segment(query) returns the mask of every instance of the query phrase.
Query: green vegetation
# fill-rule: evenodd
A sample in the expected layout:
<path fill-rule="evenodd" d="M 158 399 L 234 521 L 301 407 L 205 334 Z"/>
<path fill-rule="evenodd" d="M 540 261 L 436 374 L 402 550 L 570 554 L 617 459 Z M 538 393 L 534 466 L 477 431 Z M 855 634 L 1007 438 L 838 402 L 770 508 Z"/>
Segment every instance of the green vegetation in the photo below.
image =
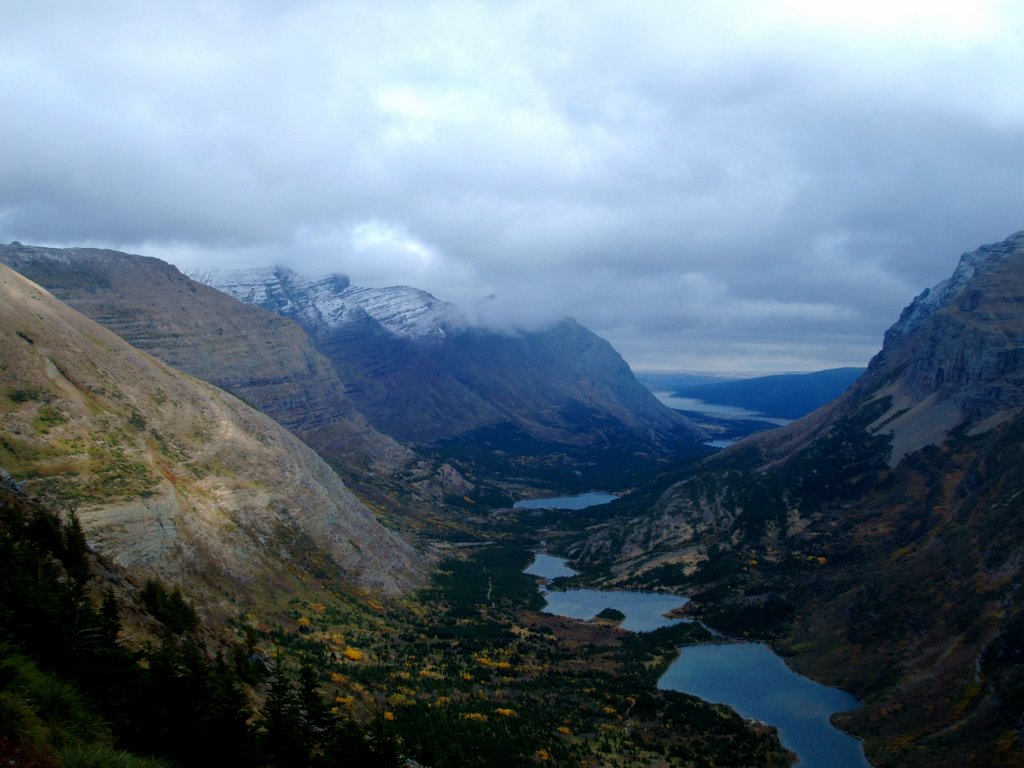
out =
<path fill-rule="evenodd" d="M 22 403 L 39 400 L 43 398 L 43 393 L 37 389 L 29 387 L 17 387 L 8 391 L 8 398 L 15 403 Z"/>
<path fill-rule="evenodd" d="M 698 624 L 683 624 L 639 636 L 604 625 L 564 620 L 537 612 L 542 603 L 534 578 L 521 573 L 533 555 L 523 544 L 483 546 L 441 564 L 430 587 L 417 596 L 409 612 L 384 611 L 376 617 L 346 615 L 335 606 L 296 604 L 294 628 L 266 630 L 260 634 L 292 657 L 302 654 L 317 673 L 320 684 L 336 688 L 335 707 L 392 734 L 402 754 L 430 766 L 627 765 L 788 765 L 788 758 L 775 741 L 753 730 L 732 712 L 677 693 L 655 690 L 655 682 L 683 643 L 707 640 L 708 634 Z"/>
<path fill-rule="evenodd" d="M 623 621 L 626 617 L 622 611 L 611 607 L 609 607 L 604 609 L 597 614 L 596 618 L 617 623 Z"/>
<path fill-rule="evenodd" d="M 37 409 L 35 417 L 33 421 L 33 425 L 37 432 L 43 434 L 47 434 L 52 428 L 66 423 L 68 418 L 58 409 L 52 406 L 46 405 L 42 405 Z"/>
<path fill-rule="evenodd" d="M 183 590 L 149 579 L 132 603 L 127 593 L 100 592 L 91 570 L 95 564 L 75 515 L 59 516 L 7 488 L 0 488 L 0 709 L 0 748 L 31 766 L 229 766 L 263 768 L 342 765 L 397 766 L 405 756 L 429 766 L 660 765 L 739 766 L 789 764 L 784 750 L 729 711 L 683 695 L 655 690 L 654 683 L 681 644 L 703 638 L 699 625 L 684 625 L 640 636 L 609 627 L 558 619 L 536 612 L 542 603 L 534 579 L 521 573 L 532 553 L 523 545 L 481 547 L 443 564 L 431 585 L 406 608 L 343 599 L 327 604 L 295 601 L 291 627 L 239 620 L 236 639 L 210 652 L 201 639 L 206 630 Z M 121 643 L 121 613 L 128 608 L 158 639 L 131 650 Z"/>
<path fill-rule="evenodd" d="M 284 662 L 267 667 L 240 645 L 211 656 L 199 641 L 197 617 L 180 591 L 150 580 L 142 591 L 143 602 L 152 609 L 151 621 L 160 634 L 160 642 L 129 651 L 118 642 L 121 629 L 118 602 L 109 591 L 101 601 L 92 596 L 97 586 L 90 577 L 90 556 L 75 516 L 61 517 L 6 488 L 0 488 L 0 697 L 0 749 L 28 766 L 119 766 L 149 768 L 160 766 L 328 766 L 347 760 L 370 766 L 396 766 L 394 743 L 383 734 L 371 734 L 347 718 L 329 714 L 307 672 L 296 673 Z M 267 703 L 255 721 L 245 687 L 266 692 Z"/>
<path fill-rule="evenodd" d="M 501 424 L 480 428 L 454 438 L 436 442 L 422 452 L 438 461 L 449 463 L 479 487 L 471 496 L 475 507 L 499 507 L 511 505 L 511 501 L 504 489 L 511 482 L 549 489 L 559 495 L 578 493 L 597 488 L 621 488 L 635 486 L 647 481 L 661 466 L 635 438 L 619 426 L 592 421 L 594 417 L 583 412 L 573 414 L 584 434 L 588 425 L 602 431 L 606 443 L 598 447 L 541 441 L 511 424 Z M 707 455 L 711 450 L 681 439 L 678 457 L 668 457 L 674 460 Z M 460 507 L 459 499 L 448 499 Z"/>

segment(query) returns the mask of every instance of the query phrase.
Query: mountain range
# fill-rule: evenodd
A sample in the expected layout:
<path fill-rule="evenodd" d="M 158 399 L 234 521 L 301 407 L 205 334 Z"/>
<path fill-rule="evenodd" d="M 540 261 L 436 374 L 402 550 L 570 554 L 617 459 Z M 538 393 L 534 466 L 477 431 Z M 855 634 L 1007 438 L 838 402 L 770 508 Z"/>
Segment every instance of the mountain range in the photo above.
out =
<path fill-rule="evenodd" d="M 313 280 L 281 267 L 260 270 L 198 271 L 191 276 L 238 299 L 297 321 L 340 373 L 360 411 L 381 431 L 405 442 L 424 443 L 451 438 L 482 428 L 506 425 L 540 440 L 571 444 L 605 445 L 612 433 L 648 449 L 666 450 L 674 442 L 700 437 L 691 423 L 660 404 L 634 377 L 628 366 L 609 344 L 569 318 L 540 331 L 496 331 L 470 323 L 456 307 L 409 286 L 372 289 L 355 287 L 342 275 Z"/>
<path fill-rule="evenodd" d="M 617 518 L 590 532 L 571 549 L 576 563 L 608 583 L 679 589 L 693 595 L 692 610 L 727 632 L 771 638 L 798 669 L 855 692 L 865 706 L 837 719 L 866 740 L 867 754 L 875 766 L 1020 765 L 1024 759 L 1020 731 L 1024 716 L 1024 608 L 1020 593 L 1024 545 L 1024 466 L 1021 462 L 1024 429 L 1024 232 L 1005 240 L 964 255 L 952 277 L 918 296 L 886 334 L 883 349 L 840 398 L 789 426 L 750 436 L 680 477 L 652 501 L 621 501 Z"/>
<path fill-rule="evenodd" d="M 59 509 L 75 509 L 91 546 L 112 562 L 135 573 L 189 586 L 212 621 L 232 616 L 241 605 L 283 608 L 290 594 L 310 592 L 316 579 L 343 580 L 353 590 L 396 597 L 422 581 L 421 556 L 400 536 L 382 526 L 323 459 L 275 421 L 222 390 L 169 367 L 64 304 L 26 278 L 0 264 L 0 324 L 5 342 L 0 347 L 0 465 L 24 492 Z"/>
<path fill-rule="evenodd" d="M 690 383 L 679 383 L 671 387 L 672 394 L 679 397 L 692 397 L 706 402 L 733 406 L 755 411 L 770 417 L 796 419 L 830 402 L 841 394 L 863 373 L 865 369 L 848 367 L 830 369 L 807 373 L 780 374 L 725 381 L 702 381 Z"/>
<path fill-rule="evenodd" d="M 487 493 L 488 482 L 511 487 L 577 483 L 582 488 L 623 483 L 626 473 L 651 461 L 699 450 L 700 432 L 686 418 L 661 405 L 635 378 L 618 353 L 607 343 L 570 319 L 536 332 L 495 332 L 468 324 L 453 307 L 413 288 L 360 289 L 340 275 L 311 281 L 282 268 L 198 275 L 220 290 L 188 278 L 173 267 L 156 259 L 97 249 L 54 249 L 13 244 L 0 246 L 0 260 L 41 285 L 62 300 L 164 362 L 232 392 L 292 430 L 386 513 L 408 503 L 424 514 L 445 500 L 509 498 Z M 509 457 L 519 457 L 520 479 L 508 477 Z"/>
<path fill-rule="evenodd" d="M 282 268 L 186 276 L 162 261 L 110 251 L 0 245 L 0 285 L 0 462 L 3 484 L 77 514 L 90 546 L 120 570 L 107 576 L 120 589 L 133 589 L 121 572 L 185 585 L 205 621 L 216 628 L 247 610 L 280 617 L 328 592 L 364 602 L 406 595 L 423 585 L 435 559 L 421 538 L 542 535 L 568 555 L 590 583 L 673 590 L 692 598 L 686 610 L 728 635 L 768 639 L 800 671 L 856 693 L 865 706 L 835 719 L 863 739 L 873 766 L 1015 766 L 1024 763 L 1024 603 L 1020 595 L 1024 554 L 1024 232 L 964 255 L 952 277 L 915 298 L 892 327 L 866 370 L 840 396 L 786 427 L 759 433 L 701 461 L 700 430 L 644 390 L 612 347 L 570 319 L 533 332 L 477 327 L 451 306 L 415 288 L 357 288 L 341 275 L 312 280 Z M 490 483 L 506 492 L 590 487 L 597 479 L 637 489 L 591 517 L 568 515 L 523 522 L 471 512 Z"/>

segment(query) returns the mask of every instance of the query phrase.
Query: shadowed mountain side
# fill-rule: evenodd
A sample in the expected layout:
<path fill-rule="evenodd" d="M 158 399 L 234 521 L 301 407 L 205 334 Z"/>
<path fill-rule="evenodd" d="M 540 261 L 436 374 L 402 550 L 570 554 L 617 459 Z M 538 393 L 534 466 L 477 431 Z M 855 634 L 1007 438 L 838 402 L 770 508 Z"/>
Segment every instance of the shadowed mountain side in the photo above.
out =
<path fill-rule="evenodd" d="M 310 578 L 346 580 L 352 589 L 396 596 L 419 582 L 421 570 L 416 552 L 400 537 L 382 526 L 321 458 L 273 420 L 221 390 L 175 370 L 140 351 L 5 266 L 0 267 L 0 464 L 32 494 L 59 506 L 76 506 L 90 544 L 118 564 L 188 586 L 213 613 L 236 614 L 239 603 L 281 598 Z"/>
<path fill-rule="evenodd" d="M 60 249 L 0 244 L 0 261 L 41 285 L 70 306 L 115 332 L 134 346 L 152 354 L 172 366 L 229 391 L 271 416 L 337 465 L 356 470 L 392 470 L 411 459 L 407 450 L 371 427 L 354 406 L 331 363 L 315 349 L 303 330 L 290 320 L 234 300 L 181 274 L 176 268 L 157 259 L 89 248 Z"/>
<path fill-rule="evenodd" d="M 670 453 L 673 441 L 693 441 L 697 433 L 692 424 L 661 404 L 647 389 L 638 383 L 628 365 L 608 342 L 573 320 L 566 319 L 546 329 L 522 334 L 500 334 L 478 329 L 456 330 L 448 336 L 448 343 L 426 346 L 423 352 L 501 413 L 504 419 L 518 422 L 527 432 L 541 439 L 599 445 L 611 438 L 616 429 L 635 435 L 638 440 Z"/>
<path fill-rule="evenodd" d="M 600 448 L 612 437 L 655 454 L 697 444 L 701 433 L 685 418 L 663 406 L 634 377 L 626 364 L 610 345 L 570 319 L 542 331 L 499 333 L 470 325 L 455 308 L 423 292 L 407 287 L 372 289 L 356 288 L 342 275 L 312 281 L 282 267 L 262 270 L 208 271 L 196 273 L 196 278 L 245 301 L 273 310 L 300 323 L 335 366 L 359 408 L 376 427 L 396 438 L 425 444 L 500 425 L 509 425 L 539 440 Z"/>
<path fill-rule="evenodd" d="M 650 502 L 619 501 L 619 519 L 587 535 L 572 551 L 576 563 L 614 583 L 679 589 L 693 596 L 691 609 L 725 632 L 773 638 L 798 669 L 862 696 L 866 707 L 836 718 L 866 740 L 868 755 L 875 766 L 1015 766 L 1024 764 L 1024 605 L 1020 590 L 1024 542 L 1024 233 L 964 255 L 952 278 L 918 296 L 886 335 L 884 347 L 861 377 L 840 398 L 787 427 L 752 436 L 715 455 Z"/>

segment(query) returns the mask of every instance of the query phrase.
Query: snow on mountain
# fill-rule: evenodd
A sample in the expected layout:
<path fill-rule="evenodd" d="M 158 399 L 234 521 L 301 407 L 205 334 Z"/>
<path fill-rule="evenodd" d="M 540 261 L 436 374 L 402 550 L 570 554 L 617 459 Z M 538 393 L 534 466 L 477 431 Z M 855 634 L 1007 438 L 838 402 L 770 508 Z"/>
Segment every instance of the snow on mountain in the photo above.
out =
<path fill-rule="evenodd" d="M 224 292 L 246 303 L 254 304 L 294 318 L 308 327 L 335 328 L 352 323 L 368 315 L 397 336 L 421 339 L 446 336 L 446 327 L 466 322 L 456 308 L 424 291 L 410 287 L 365 288 L 353 286 L 345 275 L 331 275 L 316 279 L 309 278 L 283 267 L 226 270 L 216 269 L 196 270 L 188 274 L 191 278 Z"/>

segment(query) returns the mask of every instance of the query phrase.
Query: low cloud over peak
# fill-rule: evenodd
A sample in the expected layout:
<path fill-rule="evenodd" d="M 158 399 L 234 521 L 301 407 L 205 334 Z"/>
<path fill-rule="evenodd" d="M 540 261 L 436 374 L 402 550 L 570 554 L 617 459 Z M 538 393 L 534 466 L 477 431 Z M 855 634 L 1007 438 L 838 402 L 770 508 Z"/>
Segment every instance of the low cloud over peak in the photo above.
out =
<path fill-rule="evenodd" d="M 183 2 L 153 10 L 103 2 L 80 6 L 25 5 L 9 12 L 0 33 L 5 120 L 0 125 L 0 239 L 53 245 L 103 245 L 165 258 L 183 267 L 286 264 L 306 274 L 346 273 L 360 286 L 415 285 L 496 325 L 545 324 L 569 315 L 610 339 L 635 368 L 794 370 L 864 364 L 904 304 L 949 273 L 960 253 L 1024 227 L 1024 181 L 1018 171 L 1024 145 L 1022 15 L 1012 4 L 743 2 L 711 5 L 597 2 L 584 13 L 571 3 L 439 2 L 424 4 L 298 2 L 291 5 Z"/>

